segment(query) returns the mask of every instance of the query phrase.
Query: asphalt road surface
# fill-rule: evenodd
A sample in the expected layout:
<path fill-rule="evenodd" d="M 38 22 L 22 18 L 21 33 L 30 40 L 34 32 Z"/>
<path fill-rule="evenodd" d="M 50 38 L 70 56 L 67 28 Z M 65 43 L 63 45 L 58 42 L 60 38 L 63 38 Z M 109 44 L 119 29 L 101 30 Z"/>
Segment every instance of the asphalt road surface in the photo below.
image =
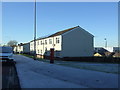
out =
<path fill-rule="evenodd" d="M 9 63 L 2 63 L 2 89 L 9 88 L 20 88 L 19 81 L 17 76 L 16 67 L 15 69 L 15 64 L 11 63 L 13 64 Z"/>

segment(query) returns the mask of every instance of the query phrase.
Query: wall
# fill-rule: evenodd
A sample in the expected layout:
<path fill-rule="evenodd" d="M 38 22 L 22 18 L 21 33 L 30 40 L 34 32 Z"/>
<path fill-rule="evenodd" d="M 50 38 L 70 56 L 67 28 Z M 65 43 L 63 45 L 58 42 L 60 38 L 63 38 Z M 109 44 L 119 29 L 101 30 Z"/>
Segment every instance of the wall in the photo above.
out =
<path fill-rule="evenodd" d="M 30 43 L 27 43 L 23 45 L 23 53 L 29 53 L 30 51 Z"/>
<path fill-rule="evenodd" d="M 34 41 L 31 41 L 30 44 L 30 53 L 33 54 L 34 54 Z"/>
<path fill-rule="evenodd" d="M 17 53 L 23 53 L 23 46 L 19 45 L 17 47 Z"/>
<path fill-rule="evenodd" d="M 45 38 L 40 40 L 37 40 L 36 43 L 36 53 L 41 55 L 45 55 L 49 56 L 50 54 L 50 48 L 54 48 L 55 52 L 56 52 L 55 55 L 60 55 L 58 54 L 59 52 L 57 51 L 61 51 L 61 35 L 58 36 Z M 59 43 L 56 43 L 56 38 L 59 38 Z M 50 38 L 52 42 L 50 45 L 49 40 Z M 47 41 L 47 45 L 46 42 L 45 41 Z M 41 45 L 41 43 L 42 43 L 42 44 Z"/>
<path fill-rule="evenodd" d="M 93 36 L 87 32 L 83 30 L 79 29 L 81 28 L 76 28 L 76 30 L 74 30 L 67 32 L 68 33 L 62 35 L 62 50 L 61 54 L 62 52 L 62 57 L 80 57 L 89 56 L 93 56 L 94 49 L 93 46 Z"/>
<path fill-rule="evenodd" d="M 17 47 L 16 45 L 13 49 L 14 53 L 17 53 Z"/>

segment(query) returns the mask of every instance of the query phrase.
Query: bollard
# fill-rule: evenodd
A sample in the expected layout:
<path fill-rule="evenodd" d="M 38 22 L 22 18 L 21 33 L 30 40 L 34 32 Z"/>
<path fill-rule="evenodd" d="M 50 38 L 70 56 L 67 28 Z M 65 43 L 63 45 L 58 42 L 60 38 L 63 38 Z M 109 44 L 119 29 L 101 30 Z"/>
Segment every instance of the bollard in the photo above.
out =
<path fill-rule="evenodd" d="M 54 63 L 54 48 L 51 48 L 50 51 L 50 63 Z"/>

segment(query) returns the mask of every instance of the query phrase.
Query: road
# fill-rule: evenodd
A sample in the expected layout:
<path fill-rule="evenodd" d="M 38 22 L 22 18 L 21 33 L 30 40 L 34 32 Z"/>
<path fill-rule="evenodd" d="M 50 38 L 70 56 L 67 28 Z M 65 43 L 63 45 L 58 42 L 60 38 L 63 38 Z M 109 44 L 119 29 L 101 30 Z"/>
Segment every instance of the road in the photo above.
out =
<path fill-rule="evenodd" d="M 14 64 L 6 63 L 2 63 L 2 89 L 9 88 L 20 88 L 20 87 L 17 75 L 16 71 L 15 66 Z"/>
<path fill-rule="evenodd" d="M 30 58 L 20 55 L 14 55 L 14 57 L 16 61 L 16 66 L 18 74 L 20 80 L 20 84 L 22 88 L 118 88 L 118 75 L 116 74 L 100 72 L 96 71 L 81 69 L 74 68 L 62 66 L 60 65 L 50 64 L 45 62 L 37 61 L 34 60 Z"/>

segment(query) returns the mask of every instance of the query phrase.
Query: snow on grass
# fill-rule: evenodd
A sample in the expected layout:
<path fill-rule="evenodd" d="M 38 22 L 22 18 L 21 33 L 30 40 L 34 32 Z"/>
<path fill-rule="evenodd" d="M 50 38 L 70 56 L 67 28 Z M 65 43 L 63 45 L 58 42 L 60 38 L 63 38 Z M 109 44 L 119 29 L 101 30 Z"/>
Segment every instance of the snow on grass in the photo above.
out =
<path fill-rule="evenodd" d="M 19 55 L 15 55 L 14 57 L 16 60 L 16 66 L 18 74 L 20 81 L 21 87 L 24 88 L 86 88 L 84 87 L 93 88 L 117 88 L 118 86 L 118 75 L 116 74 L 111 74 L 100 72 L 93 71 L 87 70 L 79 69 L 68 67 L 52 64 L 47 63 L 38 61 L 34 61 L 33 59 L 23 56 Z"/>

